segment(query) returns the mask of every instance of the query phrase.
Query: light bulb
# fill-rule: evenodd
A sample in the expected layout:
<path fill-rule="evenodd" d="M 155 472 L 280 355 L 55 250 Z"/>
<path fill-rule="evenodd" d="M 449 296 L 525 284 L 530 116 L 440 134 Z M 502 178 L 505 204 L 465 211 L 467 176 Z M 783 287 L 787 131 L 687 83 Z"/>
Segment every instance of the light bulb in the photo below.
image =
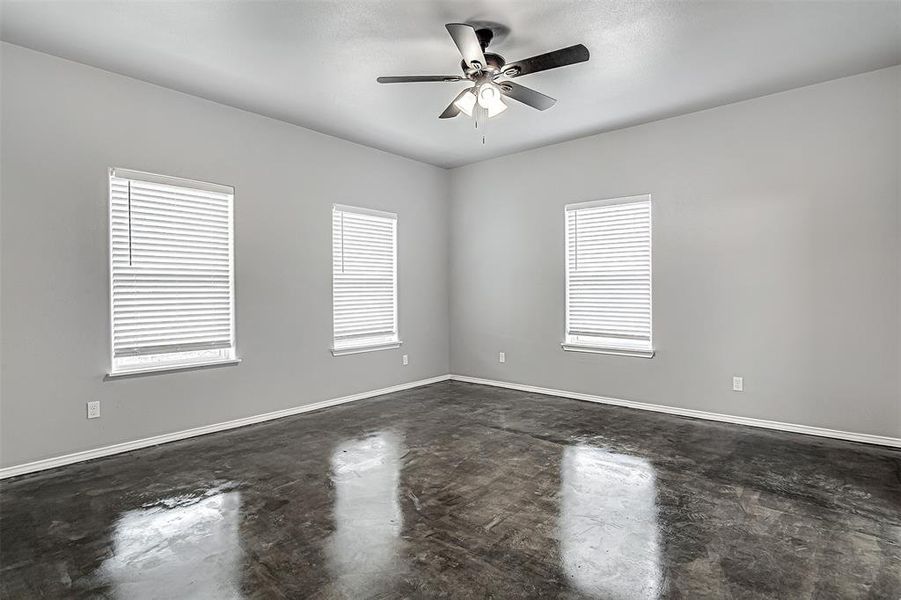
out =
<path fill-rule="evenodd" d="M 479 87 L 478 98 L 479 104 L 488 109 L 491 104 L 500 99 L 500 91 L 494 84 L 488 83 L 484 83 Z"/>
<path fill-rule="evenodd" d="M 468 90 L 469 93 L 464 94 L 454 101 L 454 105 L 462 112 L 468 116 L 471 117 L 473 113 L 473 109 L 476 103 L 475 87 Z"/>
<path fill-rule="evenodd" d="M 487 118 L 493 117 L 507 109 L 506 105 L 501 99 L 502 95 L 500 89 L 494 83 L 483 83 L 478 89 L 478 104 L 487 110 Z"/>

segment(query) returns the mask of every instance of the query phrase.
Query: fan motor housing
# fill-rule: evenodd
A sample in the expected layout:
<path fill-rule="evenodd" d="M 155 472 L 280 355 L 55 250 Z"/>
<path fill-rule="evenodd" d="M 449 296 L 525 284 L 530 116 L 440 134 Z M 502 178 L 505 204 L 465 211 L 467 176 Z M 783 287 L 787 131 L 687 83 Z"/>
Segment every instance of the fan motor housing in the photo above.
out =
<path fill-rule="evenodd" d="M 483 53 L 487 64 L 483 66 L 483 70 L 493 74 L 498 74 L 502 72 L 506 62 L 503 56 L 493 53 Z M 469 71 L 469 67 L 465 61 L 461 61 L 461 66 L 465 73 Z"/>

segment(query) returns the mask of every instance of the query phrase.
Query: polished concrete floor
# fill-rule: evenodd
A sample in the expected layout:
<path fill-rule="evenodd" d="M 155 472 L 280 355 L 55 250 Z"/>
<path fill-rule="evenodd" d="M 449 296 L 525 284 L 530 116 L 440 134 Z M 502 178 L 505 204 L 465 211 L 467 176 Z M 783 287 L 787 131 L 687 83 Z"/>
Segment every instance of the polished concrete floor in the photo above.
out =
<path fill-rule="evenodd" d="M 9 480 L 0 486 L 0 598 L 598 598 L 616 600 L 652 598 L 901 598 L 901 453 L 887 449 L 701 421 L 456 382 L 449 382 Z"/>

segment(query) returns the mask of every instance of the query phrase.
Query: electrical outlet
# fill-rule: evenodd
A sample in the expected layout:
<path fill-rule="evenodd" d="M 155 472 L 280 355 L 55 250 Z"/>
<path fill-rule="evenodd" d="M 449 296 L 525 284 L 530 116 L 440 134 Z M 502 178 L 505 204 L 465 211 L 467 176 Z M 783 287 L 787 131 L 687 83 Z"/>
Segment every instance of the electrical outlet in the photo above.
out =
<path fill-rule="evenodd" d="M 87 418 L 89 419 L 100 418 L 100 401 L 91 401 L 87 403 Z"/>
<path fill-rule="evenodd" d="M 505 352 L 499 352 L 499 363 L 505 363 L 506 359 L 505 354 Z"/>
<path fill-rule="evenodd" d="M 733 391 L 742 392 L 743 390 L 743 377 L 733 377 L 732 387 Z"/>
<path fill-rule="evenodd" d="M 408 355 L 407 354 L 403 354 L 405 355 L 402 355 L 402 364 L 406 367 L 409 363 Z"/>

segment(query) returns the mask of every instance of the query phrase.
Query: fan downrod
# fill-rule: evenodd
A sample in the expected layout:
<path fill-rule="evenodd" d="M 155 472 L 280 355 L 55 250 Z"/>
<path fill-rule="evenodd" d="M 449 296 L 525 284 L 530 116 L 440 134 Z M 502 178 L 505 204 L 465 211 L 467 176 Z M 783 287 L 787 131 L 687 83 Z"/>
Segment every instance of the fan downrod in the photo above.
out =
<path fill-rule="evenodd" d="M 480 45 L 483 51 L 487 48 L 494 36 L 494 34 L 492 30 L 488 28 L 482 28 L 474 30 Z"/>

